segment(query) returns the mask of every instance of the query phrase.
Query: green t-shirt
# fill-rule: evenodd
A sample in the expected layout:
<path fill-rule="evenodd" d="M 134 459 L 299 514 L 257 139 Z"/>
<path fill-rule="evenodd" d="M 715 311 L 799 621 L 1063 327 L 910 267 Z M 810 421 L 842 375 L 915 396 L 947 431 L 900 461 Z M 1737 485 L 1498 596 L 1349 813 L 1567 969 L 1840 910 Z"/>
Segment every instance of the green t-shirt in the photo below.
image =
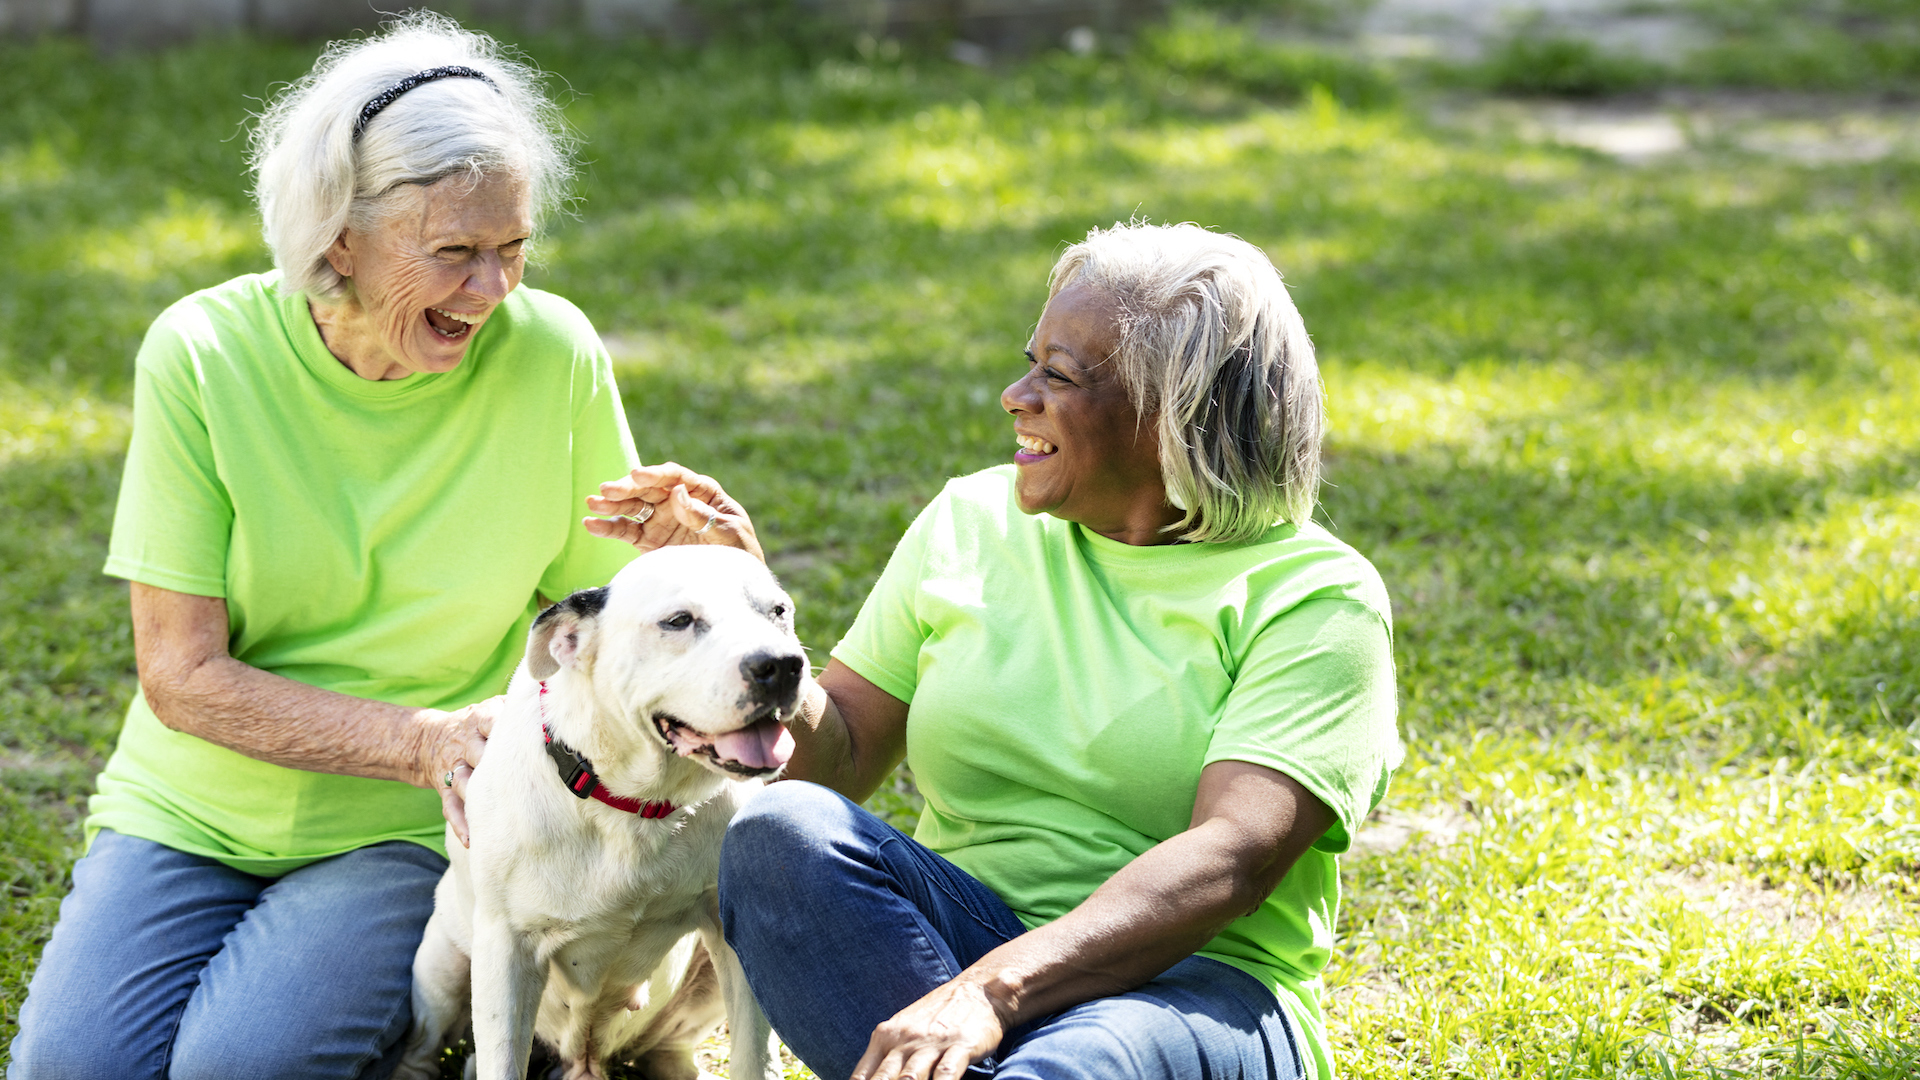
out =
<path fill-rule="evenodd" d="M 926 802 L 915 838 L 988 885 L 1031 929 L 1066 914 L 1133 858 L 1188 828 L 1203 766 L 1222 759 L 1257 763 L 1296 779 L 1334 810 L 1339 822 L 1299 860 L 1257 912 L 1237 920 L 1199 952 L 1251 974 L 1275 991 L 1302 1031 L 1322 1078 L 1332 1074 L 1319 1004 L 1320 976 L 1332 947 L 1339 884 L 1336 855 L 1383 795 L 1399 759 L 1388 597 L 1371 564 L 1318 526 L 1279 525 L 1251 544 L 1131 547 L 1050 516 L 1021 514 L 1013 495 L 1012 465 L 952 481 L 912 524 L 834 657 L 910 707 L 907 757 Z"/>
<path fill-rule="evenodd" d="M 637 462 L 606 352 L 584 314 L 560 297 L 524 287 L 515 290 L 475 334 L 465 361 L 451 372 L 378 382 L 359 378 L 327 352 L 304 298 L 271 274 L 242 277 L 176 302 L 155 321 L 137 357 L 132 437 L 105 572 L 172 591 L 227 599 L 233 657 L 269 672 L 340 693 L 417 707 L 455 708 L 502 692 L 521 655 L 538 594 L 554 597 L 604 582 L 634 556 L 630 545 L 593 537 L 577 524 L 585 496 Z M 105 827 L 268 876 L 371 843 L 403 839 L 444 849 L 437 794 L 401 783 L 294 770 L 256 760 L 163 725 L 138 695 L 89 806 L 88 836 Z"/>

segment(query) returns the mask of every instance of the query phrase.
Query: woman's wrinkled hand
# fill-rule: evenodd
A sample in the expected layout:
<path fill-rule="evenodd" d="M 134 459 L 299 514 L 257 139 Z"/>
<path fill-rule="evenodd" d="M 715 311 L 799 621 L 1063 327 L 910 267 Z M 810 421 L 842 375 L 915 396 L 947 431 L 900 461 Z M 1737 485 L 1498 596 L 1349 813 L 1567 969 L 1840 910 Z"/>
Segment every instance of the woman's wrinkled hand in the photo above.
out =
<path fill-rule="evenodd" d="M 852 1080 L 955 1080 L 964 1074 L 969 1065 L 994 1051 L 1004 1036 L 1006 1024 L 990 995 L 979 985 L 958 979 L 945 983 L 878 1026 L 871 1037 L 868 1048 L 850 1076 Z"/>
<path fill-rule="evenodd" d="M 504 709 L 505 696 L 497 696 L 452 712 L 444 712 L 428 722 L 426 743 L 421 759 L 421 774 L 415 783 L 435 788 L 440 794 L 444 816 L 463 846 L 470 846 L 470 834 L 464 809 L 468 783 L 481 760 L 495 720 Z"/>
<path fill-rule="evenodd" d="M 764 561 L 764 554 L 747 512 L 712 479 L 670 461 L 659 465 L 635 468 L 629 476 L 600 484 L 600 493 L 587 499 L 588 510 L 608 517 L 588 517 L 583 522 L 594 536 L 624 540 L 643 552 L 674 544 L 719 544 L 742 549 Z"/>

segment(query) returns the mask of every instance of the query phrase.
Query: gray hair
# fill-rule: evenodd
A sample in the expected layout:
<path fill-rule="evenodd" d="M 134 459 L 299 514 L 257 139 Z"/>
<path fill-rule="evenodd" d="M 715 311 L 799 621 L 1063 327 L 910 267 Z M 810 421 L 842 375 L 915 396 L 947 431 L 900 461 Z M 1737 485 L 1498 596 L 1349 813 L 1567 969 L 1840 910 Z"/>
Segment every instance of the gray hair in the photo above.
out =
<path fill-rule="evenodd" d="M 565 202 L 573 175 L 574 140 L 557 106 L 542 93 L 542 73 L 511 58 L 498 42 L 433 13 L 417 12 L 388 23 L 376 37 L 330 44 L 307 75 L 290 85 L 267 106 L 253 132 L 251 162 L 266 241 L 288 287 L 327 299 L 344 299 L 350 284 L 327 263 L 325 253 L 344 229 L 373 230 L 401 208 L 394 194 L 404 185 L 428 185 L 457 174 L 513 176 L 528 184 L 536 224 Z M 407 76 L 449 64 L 476 69 L 492 82 L 463 76 L 426 83 L 399 96 L 355 138 L 354 125 L 368 102 Z"/>
<path fill-rule="evenodd" d="M 1167 530 L 1190 542 L 1240 542 L 1256 538 L 1279 521 L 1306 524 L 1317 502 L 1324 407 L 1313 346 L 1279 273 L 1262 250 L 1238 238 L 1187 224 L 1164 226 L 1127 222 L 1091 232 L 1062 255 L 1051 273 L 1049 299 L 1071 285 L 1084 284 L 1107 296 L 1118 308 L 1118 345 L 1111 360 L 1139 415 L 1155 424 L 1161 468 L 1170 501 L 1186 515 Z"/>

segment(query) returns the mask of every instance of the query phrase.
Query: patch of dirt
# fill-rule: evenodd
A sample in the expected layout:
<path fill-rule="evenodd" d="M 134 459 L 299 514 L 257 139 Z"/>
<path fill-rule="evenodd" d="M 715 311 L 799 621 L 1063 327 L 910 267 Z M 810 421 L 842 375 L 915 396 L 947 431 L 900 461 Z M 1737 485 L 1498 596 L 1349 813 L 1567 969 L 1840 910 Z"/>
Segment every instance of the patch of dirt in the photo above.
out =
<path fill-rule="evenodd" d="M 1904 925 L 1908 918 L 1893 901 L 1870 888 L 1854 888 L 1825 893 L 1810 890 L 1774 888 L 1749 877 L 1732 867 L 1714 865 L 1695 870 L 1662 872 L 1652 877 L 1652 885 L 1679 893 L 1689 907 L 1717 922 L 1742 921 L 1771 936 L 1784 935 L 1807 942 L 1825 931 L 1850 923 L 1872 932 L 1899 923 Z"/>
<path fill-rule="evenodd" d="M 602 341 L 614 362 L 616 372 L 625 372 L 653 367 L 661 362 L 666 356 L 666 344 L 660 335 L 643 331 L 601 334 Z"/>
<path fill-rule="evenodd" d="M 1412 844 L 1423 847 L 1446 847 L 1466 832 L 1478 829 L 1478 822 L 1458 807 L 1420 812 L 1405 812 L 1385 809 L 1377 811 L 1366 820 L 1354 837 L 1350 854 L 1358 858 L 1390 853 Z"/>
<path fill-rule="evenodd" d="M 1359 1013 L 1383 1009 L 1396 1000 L 1404 998 L 1406 989 L 1398 980 L 1379 967 L 1370 967 L 1359 978 L 1330 987 L 1323 1001 L 1323 1006 L 1330 1015 L 1336 1015 L 1344 1011 Z"/>
<path fill-rule="evenodd" d="M 694 1057 L 696 1066 L 701 1070 L 701 1080 L 716 1080 L 728 1076 L 729 1046 L 729 1032 L 724 1024 L 718 1031 L 695 1049 Z M 790 1074 L 802 1064 L 783 1043 L 779 1048 L 782 1075 Z"/>

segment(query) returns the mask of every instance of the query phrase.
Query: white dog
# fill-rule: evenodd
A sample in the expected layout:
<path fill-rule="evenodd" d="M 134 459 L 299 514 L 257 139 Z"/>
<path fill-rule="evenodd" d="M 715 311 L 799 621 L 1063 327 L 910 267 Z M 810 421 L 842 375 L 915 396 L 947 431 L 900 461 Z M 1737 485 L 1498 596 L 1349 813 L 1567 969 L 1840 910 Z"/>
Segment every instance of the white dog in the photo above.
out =
<path fill-rule="evenodd" d="M 718 925 L 717 872 L 722 835 L 740 801 L 783 765 L 793 745 L 780 721 L 794 710 L 809 676 L 795 633 L 791 601 L 757 559 L 730 548 L 679 546 L 640 555 L 603 588 L 579 592 L 541 613 L 466 798 L 472 848 L 449 836 L 450 864 L 414 965 L 413 1026 L 400 1077 L 435 1077 L 441 1045 L 471 1015 L 475 1053 L 467 1075 L 492 1080 L 524 1078 L 534 1033 L 556 1050 L 571 1080 L 602 1077 L 607 1057 L 636 1057 L 647 1075 L 674 1080 L 696 1076 L 691 1050 L 726 1017 L 732 1028 L 731 1071 L 734 1078 L 778 1078 L 777 1044 Z"/>

